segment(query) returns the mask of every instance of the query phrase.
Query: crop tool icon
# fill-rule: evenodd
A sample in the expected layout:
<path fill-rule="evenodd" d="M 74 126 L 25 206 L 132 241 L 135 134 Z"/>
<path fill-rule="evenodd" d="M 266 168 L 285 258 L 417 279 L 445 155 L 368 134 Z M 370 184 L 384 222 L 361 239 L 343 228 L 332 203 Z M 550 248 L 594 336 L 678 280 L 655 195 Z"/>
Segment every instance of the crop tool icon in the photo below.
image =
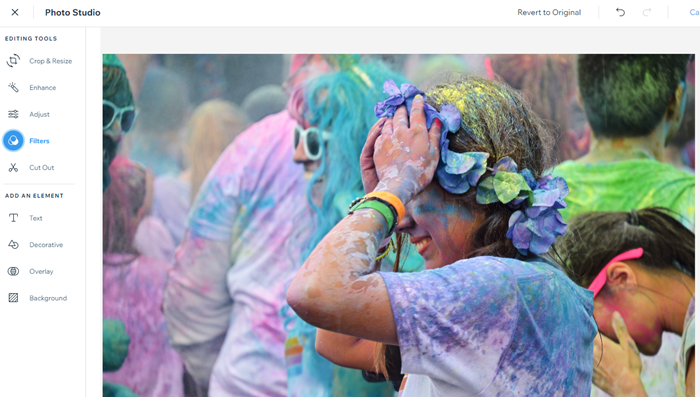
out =
<path fill-rule="evenodd" d="M 8 61 L 6 63 L 9 67 L 13 67 L 18 64 L 18 62 L 20 59 L 19 55 L 15 54 L 13 55 L 15 56 L 10 56 Z"/>

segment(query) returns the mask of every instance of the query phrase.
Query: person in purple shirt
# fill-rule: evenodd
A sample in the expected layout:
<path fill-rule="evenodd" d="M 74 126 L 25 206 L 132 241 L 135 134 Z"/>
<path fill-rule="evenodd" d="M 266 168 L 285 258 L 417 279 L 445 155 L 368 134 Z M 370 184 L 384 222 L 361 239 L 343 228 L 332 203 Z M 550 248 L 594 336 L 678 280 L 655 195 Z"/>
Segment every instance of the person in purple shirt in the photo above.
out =
<path fill-rule="evenodd" d="M 364 151 L 373 153 L 374 167 L 363 167 L 363 183 L 371 192 L 354 202 L 348 214 L 316 247 L 289 287 L 286 300 L 304 321 L 323 329 L 400 347 L 402 373 L 408 374 L 399 392 L 402 397 L 425 396 L 589 396 L 593 365 L 593 339 L 598 331 L 593 318 L 593 294 L 573 283 L 547 254 L 556 237 L 567 231 L 559 213 L 568 190 L 565 180 L 543 174 L 551 166 L 553 139 L 517 92 L 500 83 L 466 75 L 430 89 L 426 95 L 409 85 L 384 84 L 390 98 L 374 107 L 379 120 L 369 133 Z M 384 242 L 394 231 L 407 234 L 425 262 L 426 271 L 411 273 L 374 272 L 376 259 L 386 248 Z M 373 357 L 362 356 L 354 367 L 377 371 Z"/>

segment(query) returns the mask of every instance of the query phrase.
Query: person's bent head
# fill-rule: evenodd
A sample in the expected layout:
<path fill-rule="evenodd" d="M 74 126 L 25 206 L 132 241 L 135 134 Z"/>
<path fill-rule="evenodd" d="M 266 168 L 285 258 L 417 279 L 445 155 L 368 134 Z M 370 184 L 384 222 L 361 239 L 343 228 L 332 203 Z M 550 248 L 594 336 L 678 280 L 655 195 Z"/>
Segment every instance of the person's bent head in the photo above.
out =
<path fill-rule="evenodd" d="M 694 287 L 690 290 L 688 281 L 694 279 L 695 263 L 694 234 L 687 229 L 666 210 L 661 208 L 650 208 L 637 211 L 623 212 L 596 212 L 579 215 L 570 222 L 568 233 L 557 241 L 557 252 L 563 257 L 568 275 L 578 284 L 594 292 L 594 316 L 601 333 L 614 340 L 618 340 L 612 325 L 612 314 L 616 311 L 622 315 L 629 333 L 642 353 L 652 355 L 657 353 L 661 345 L 662 332 L 674 327 L 665 320 L 667 312 L 678 310 L 684 314 L 690 297 L 694 295 Z M 680 334 L 683 318 L 680 314 L 680 329 L 675 331 Z"/>
<path fill-rule="evenodd" d="M 579 91 L 588 120 L 596 139 L 608 139 L 647 136 L 659 128 L 664 128 L 666 137 L 672 136 L 678 128 L 683 117 L 685 90 L 685 79 L 688 60 L 688 55 L 580 55 L 578 59 L 578 71 Z"/>
<path fill-rule="evenodd" d="M 519 170 L 529 169 L 535 180 L 539 180 L 553 162 L 553 135 L 517 92 L 504 84 L 473 76 L 459 76 L 444 84 L 439 84 L 427 90 L 427 103 L 439 111 L 445 105 L 455 105 L 461 117 L 461 124 L 457 132 L 449 135 L 449 150 L 456 153 L 477 152 L 488 154 L 485 166 L 492 168 L 500 161 L 512 159 Z M 497 201 L 489 204 L 477 204 L 477 188 L 473 187 L 463 194 L 454 194 L 447 191 L 438 179 L 439 169 L 431 184 L 406 205 L 406 215 L 397 228 L 397 232 L 410 235 L 410 240 L 425 260 L 427 269 L 436 268 L 451 264 L 461 259 L 486 255 L 511 258 L 523 256 L 507 236 L 509 229 L 509 222 L 515 211 L 507 205 Z M 480 176 L 481 183 L 492 174 L 488 172 Z"/>

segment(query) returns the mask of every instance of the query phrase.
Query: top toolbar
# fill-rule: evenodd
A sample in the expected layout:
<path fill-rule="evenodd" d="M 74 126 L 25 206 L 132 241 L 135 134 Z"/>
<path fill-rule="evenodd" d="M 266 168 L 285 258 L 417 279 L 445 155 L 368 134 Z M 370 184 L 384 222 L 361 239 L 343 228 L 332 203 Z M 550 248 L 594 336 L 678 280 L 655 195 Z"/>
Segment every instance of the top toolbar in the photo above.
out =
<path fill-rule="evenodd" d="M 462 0 L 443 0 L 433 7 L 418 1 L 383 1 L 359 0 L 348 4 L 342 13 L 334 12 L 334 3 L 317 0 L 266 0 L 254 2 L 224 2 L 209 0 L 183 3 L 154 1 L 148 2 L 126 0 L 121 2 L 100 4 L 94 8 L 76 7 L 68 1 L 54 1 L 47 3 L 4 5 L 0 9 L 0 26 L 146 27 L 400 27 L 405 27 L 407 20 L 412 20 L 411 26 L 432 27 L 469 27 L 520 26 L 525 27 L 558 26 L 665 26 L 673 27 L 700 26 L 700 0 L 670 3 L 635 1 L 623 1 L 598 4 L 582 1 L 566 1 L 524 2 L 511 0 L 495 2 L 466 2 Z M 420 10 L 420 20 L 415 17 L 416 10 Z M 328 17 L 318 19 L 318 12 Z M 313 9 L 314 13 L 298 12 Z"/>

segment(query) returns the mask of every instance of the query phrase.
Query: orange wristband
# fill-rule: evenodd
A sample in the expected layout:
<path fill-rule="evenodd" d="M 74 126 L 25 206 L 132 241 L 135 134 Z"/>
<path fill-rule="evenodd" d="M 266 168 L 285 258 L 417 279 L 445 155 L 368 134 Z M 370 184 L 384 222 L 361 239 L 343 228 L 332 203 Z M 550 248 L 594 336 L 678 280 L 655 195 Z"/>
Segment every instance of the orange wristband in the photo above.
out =
<path fill-rule="evenodd" d="M 375 197 L 385 201 L 392 205 L 396 211 L 398 219 L 396 221 L 396 225 L 401 221 L 405 214 L 405 208 L 403 204 L 399 198 L 393 194 L 388 192 L 380 191 L 376 191 L 368 193 L 364 197 L 366 198 Z"/>

